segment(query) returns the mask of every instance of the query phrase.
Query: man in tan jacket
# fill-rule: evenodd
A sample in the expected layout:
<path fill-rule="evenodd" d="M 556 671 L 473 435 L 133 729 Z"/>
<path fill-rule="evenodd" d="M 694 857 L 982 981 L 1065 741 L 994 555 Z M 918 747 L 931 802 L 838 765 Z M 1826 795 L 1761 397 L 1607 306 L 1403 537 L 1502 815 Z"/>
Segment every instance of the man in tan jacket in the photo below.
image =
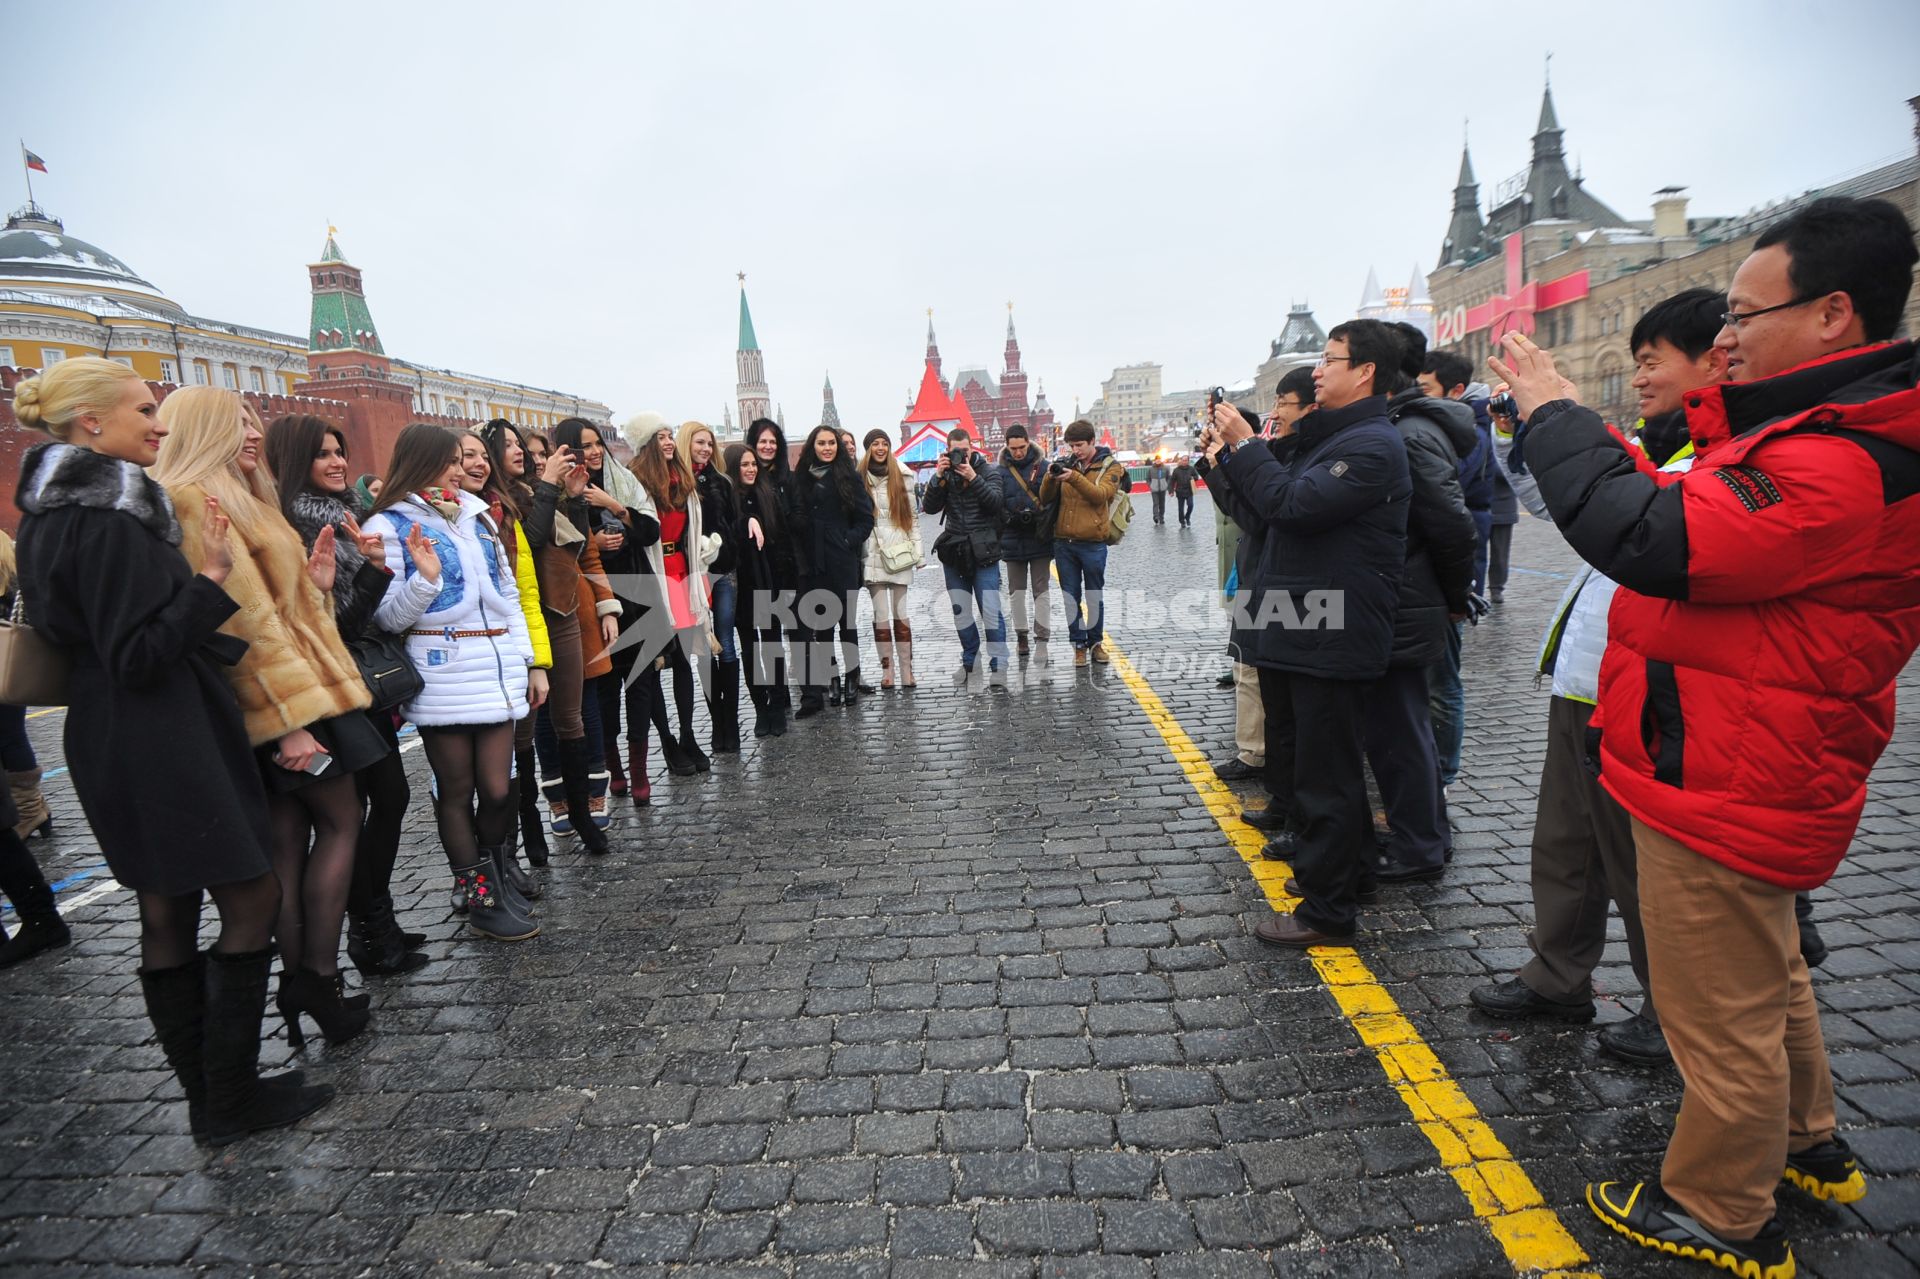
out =
<path fill-rule="evenodd" d="M 1053 461 L 1040 490 L 1041 504 L 1058 503 L 1054 547 L 1055 566 L 1068 604 L 1067 614 L 1076 667 L 1109 661 L 1101 622 L 1111 509 L 1116 496 L 1130 487 L 1129 473 L 1107 448 L 1096 446 L 1093 426 L 1083 419 L 1069 425 L 1064 434 L 1071 456 Z"/>

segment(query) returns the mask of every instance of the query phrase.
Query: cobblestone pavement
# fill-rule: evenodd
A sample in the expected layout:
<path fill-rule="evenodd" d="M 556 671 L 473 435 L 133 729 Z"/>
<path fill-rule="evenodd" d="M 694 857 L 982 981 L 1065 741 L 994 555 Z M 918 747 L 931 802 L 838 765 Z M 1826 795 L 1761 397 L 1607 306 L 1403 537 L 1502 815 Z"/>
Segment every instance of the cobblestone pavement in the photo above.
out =
<path fill-rule="evenodd" d="M 140 1005 L 131 894 L 82 874 L 99 864 L 64 780 L 49 783 L 62 831 L 46 858 L 75 926 L 76 944 L 0 978 L 0 1266 L 12 1273 L 587 1274 L 870 1277 L 1502 1275 L 1513 1267 L 1306 956 L 1268 951 L 1248 936 L 1267 899 L 1117 667 L 1074 675 L 1060 643 L 1052 681 L 998 696 L 955 689 L 950 629 L 922 626 L 921 687 L 825 714 L 697 779 L 658 778 L 652 809 L 620 808 L 621 855 L 597 862 L 563 849 L 546 875 L 542 938 L 516 947 L 468 940 L 444 910 L 444 864 L 417 804 L 398 886 L 408 926 L 430 933 L 434 964 L 414 976 L 373 982 L 375 1029 L 352 1044 L 300 1054 L 341 1096 L 299 1127 L 212 1153 L 195 1147 Z M 1360 956 L 1591 1261 L 1576 1268 L 1618 1277 L 1702 1272 L 1617 1243 L 1580 1203 L 1588 1178 L 1652 1174 L 1679 1094 L 1677 1077 L 1619 1066 L 1595 1053 L 1591 1029 L 1519 1029 L 1469 1012 L 1467 989 L 1522 962 L 1529 909 L 1525 857 L 1547 700 L 1527 674 L 1535 637 L 1573 562 L 1550 528 L 1526 522 L 1504 607 L 1468 637 L 1468 758 L 1455 805 L 1458 858 L 1444 883 L 1388 891 L 1364 917 Z M 1815 900 L 1833 955 L 1816 975 L 1847 1133 L 1871 1172 L 1871 1195 L 1851 1209 L 1780 1196 L 1805 1272 L 1835 1279 L 1914 1273 L 1920 1260 L 1920 866 L 1920 719 L 1909 711 L 1881 768 L 1852 858 Z M 1115 623 L 1118 641 L 1185 732 L 1213 758 L 1228 754 L 1233 696 L 1218 690 L 1220 621 L 1183 631 L 1148 614 L 1213 584 L 1212 517 L 1203 499 L 1192 531 L 1139 523 L 1114 559 L 1113 586 L 1142 593 Z M 1625 1015 L 1632 979 L 1616 941 L 1600 974 L 1604 1020 Z M 50 769 L 58 765 L 59 714 L 32 721 Z M 277 1025 L 265 1057 L 291 1058 Z"/>

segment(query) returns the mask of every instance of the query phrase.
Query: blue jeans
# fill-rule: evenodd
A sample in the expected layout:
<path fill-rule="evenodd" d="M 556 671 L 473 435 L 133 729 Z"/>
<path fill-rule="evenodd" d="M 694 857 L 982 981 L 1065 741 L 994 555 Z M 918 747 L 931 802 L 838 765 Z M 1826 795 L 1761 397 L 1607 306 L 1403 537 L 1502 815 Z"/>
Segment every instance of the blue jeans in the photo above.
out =
<path fill-rule="evenodd" d="M 997 671 L 1004 667 L 1007 655 L 1005 615 L 1002 607 L 1000 566 L 996 563 L 982 566 L 970 574 L 963 574 L 943 563 L 942 568 L 958 636 L 962 646 L 963 664 L 967 670 L 973 670 L 980 647 L 981 635 L 975 616 L 975 605 L 987 619 L 986 636 L 989 654 L 989 669 Z"/>
<path fill-rule="evenodd" d="M 1463 744 L 1465 707 L 1462 674 L 1463 622 L 1451 622 L 1447 629 L 1446 651 L 1441 659 L 1428 668 L 1429 706 L 1436 755 L 1443 787 L 1454 783 L 1460 768 Z"/>
<path fill-rule="evenodd" d="M 1102 605 L 1108 548 L 1104 543 L 1056 539 L 1054 545 L 1055 562 L 1063 593 L 1066 597 L 1069 635 L 1075 649 L 1085 649 L 1102 643 L 1104 639 Z M 1081 620 L 1083 596 L 1085 600 L 1085 621 Z"/>
<path fill-rule="evenodd" d="M 730 663 L 737 661 L 735 618 L 737 601 L 737 583 L 732 576 L 711 579 L 711 601 L 712 625 L 720 646 L 719 661 Z"/>

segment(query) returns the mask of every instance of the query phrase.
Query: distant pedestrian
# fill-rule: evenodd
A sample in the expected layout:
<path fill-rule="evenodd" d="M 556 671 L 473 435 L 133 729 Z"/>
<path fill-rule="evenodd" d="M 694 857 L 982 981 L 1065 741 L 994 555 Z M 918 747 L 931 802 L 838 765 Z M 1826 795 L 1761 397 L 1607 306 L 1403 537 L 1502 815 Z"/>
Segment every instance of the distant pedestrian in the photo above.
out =
<path fill-rule="evenodd" d="M 1148 478 L 1148 488 L 1151 500 L 1153 523 L 1157 525 L 1164 525 L 1167 496 L 1171 483 L 1170 471 L 1164 460 L 1156 457 L 1150 468 Z"/>
<path fill-rule="evenodd" d="M 1170 473 L 1169 484 L 1176 501 L 1179 527 L 1190 528 L 1194 508 L 1195 472 L 1190 460 L 1183 457 Z"/>

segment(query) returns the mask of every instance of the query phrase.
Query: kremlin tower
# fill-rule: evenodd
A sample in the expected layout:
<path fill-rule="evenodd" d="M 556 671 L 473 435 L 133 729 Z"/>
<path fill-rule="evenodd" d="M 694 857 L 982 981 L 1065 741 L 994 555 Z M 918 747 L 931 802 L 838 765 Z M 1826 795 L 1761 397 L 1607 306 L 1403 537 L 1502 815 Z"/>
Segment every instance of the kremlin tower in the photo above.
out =
<path fill-rule="evenodd" d="M 737 377 L 736 396 L 739 424 L 744 433 L 755 420 L 771 417 L 772 405 L 764 371 L 762 352 L 758 346 L 744 289 L 744 273 L 740 273 L 739 333 L 736 360 Z"/>

